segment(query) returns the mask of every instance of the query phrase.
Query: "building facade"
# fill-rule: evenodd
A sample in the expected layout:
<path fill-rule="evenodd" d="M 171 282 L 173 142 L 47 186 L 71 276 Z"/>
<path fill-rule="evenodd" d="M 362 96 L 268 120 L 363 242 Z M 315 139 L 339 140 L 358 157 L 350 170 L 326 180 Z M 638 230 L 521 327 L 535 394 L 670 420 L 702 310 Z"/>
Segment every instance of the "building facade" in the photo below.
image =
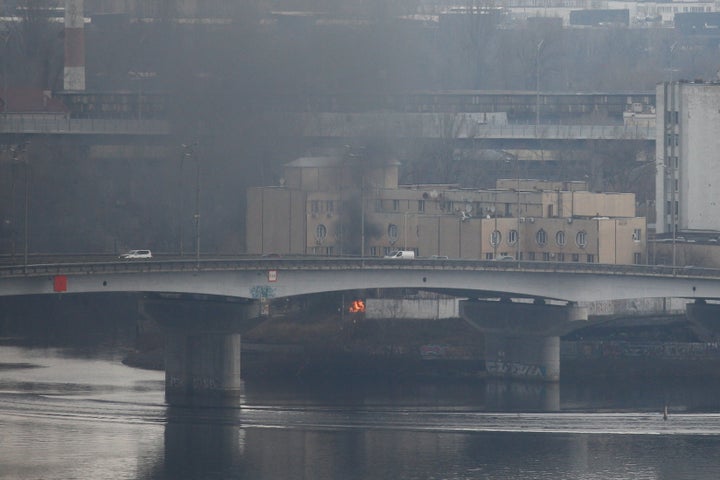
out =
<path fill-rule="evenodd" d="M 588 191 L 585 182 L 557 182 L 519 179 L 497 180 L 496 188 L 484 190 L 458 188 L 452 185 L 398 185 L 398 163 L 388 162 L 360 169 L 349 160 L 337 157 L 304 157 L 287 164 L 281 186 L 249 188 L 247 195 L 246 245 L 248 254 L 357 255 L 381 257 L 396 249 L 414 250 L 419 257 L 441 256 L 456 259 L 499 259 L 508 257 L 532 261 L 606 263 L 615 264 L 638 264 L 647 262 L 645 217 L 635 217 L 635 195 L 627 193 L 594 193 Z"/>
<path fill-rule="evenodd" d="M 720 83 L 694 82 L 681 81 L 658 84 L 656 94 L 656 160 L 657 164 L 656 183 L 657 233 L 666 234 L 681 231 L 720 231 L 720 217 L 717 203 L 720 196 L 720 163 L 717 156 L 720 151 Z"/>

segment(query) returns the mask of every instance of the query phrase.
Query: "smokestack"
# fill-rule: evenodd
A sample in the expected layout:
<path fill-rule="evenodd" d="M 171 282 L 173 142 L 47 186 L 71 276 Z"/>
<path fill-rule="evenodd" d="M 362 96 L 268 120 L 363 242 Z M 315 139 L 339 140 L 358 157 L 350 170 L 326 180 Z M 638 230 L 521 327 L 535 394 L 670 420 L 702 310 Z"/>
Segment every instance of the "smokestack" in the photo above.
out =
<path fill-rule="evenodd" d="M 84 23 L 83 0 L 65 0 L 65 14 L 64 18 L 65 28 L 65 43 L 64 90 L 77 91 L 85 91 L 85 61 L 84 38 Z"/>

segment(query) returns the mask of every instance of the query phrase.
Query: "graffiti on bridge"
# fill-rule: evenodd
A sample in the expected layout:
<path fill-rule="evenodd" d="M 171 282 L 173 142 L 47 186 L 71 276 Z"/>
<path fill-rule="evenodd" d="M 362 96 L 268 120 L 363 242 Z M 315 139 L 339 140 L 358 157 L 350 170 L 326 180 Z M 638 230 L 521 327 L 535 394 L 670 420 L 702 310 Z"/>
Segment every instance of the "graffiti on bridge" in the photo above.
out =
<path fill-rule="evenodd" d="M 584 341 L 580 342 L 561 342 L 561 356 L 566 358 L 591 359 L 630 358 L 685 359 L 689 360 L 716 359 L 720 358 L 720 342 L 651 342 L 641 343 L 618 341 Z"/>
<path fill-rule="evenodd" d="M 503 376 L 541 379 L 546 377 L 546 372 L 544 368 L 538 365 L 499 361 L 486 361 L 486 370 L 489 374 L 497 376 Z"/>
<path fill-rule="evenodd" d="M 262 285 L 256 285 L 250 288 L 250 294 L 253 299 L 273 298 L 276 296 L 276 292 L 274 286 Z"/>

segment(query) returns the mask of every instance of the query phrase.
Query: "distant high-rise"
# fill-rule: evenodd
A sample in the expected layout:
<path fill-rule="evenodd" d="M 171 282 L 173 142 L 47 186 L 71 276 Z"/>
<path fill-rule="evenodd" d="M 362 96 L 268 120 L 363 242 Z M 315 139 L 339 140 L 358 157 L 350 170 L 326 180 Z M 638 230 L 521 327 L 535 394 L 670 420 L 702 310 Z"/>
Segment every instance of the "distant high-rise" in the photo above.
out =
<path fill-rule="evenodd" d="M 84 37 L 84 10 L 83 0 L 65 0 L 65 14 L 64 18 L 65 28 L 65 36 L 64 51 L 65 55 L 64 76 L 64 90 L 69 91 L 81 91 L 85 90 L 85 60 Z"/>
<path fill-rule="evenodd" d="M 656 185 L 656 203 L 657 213 L 656 232 L 661 233 L 671 233 L 675 230 L 703 230 L 720 231 L 720 216 L 718 210 L 720 203 L 720 83 L 679 81 L 658 84 L 656 88 L 656 160 L 657 164 Z"/>

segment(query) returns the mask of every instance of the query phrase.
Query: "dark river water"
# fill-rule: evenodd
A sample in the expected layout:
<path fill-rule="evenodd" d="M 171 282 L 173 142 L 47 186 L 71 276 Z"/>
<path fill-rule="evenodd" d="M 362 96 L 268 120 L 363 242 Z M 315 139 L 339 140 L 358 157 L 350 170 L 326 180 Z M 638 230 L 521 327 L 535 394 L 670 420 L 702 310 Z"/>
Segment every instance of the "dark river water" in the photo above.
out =
<path fill-rule="evenodd" d="M 652 382 L 629 382 L 548 387 L 469 381 L 464 384 L 406 384 L 382 382 L 374 385 L 342 384 L 257 384 L 246 382 L 240 404 L 233 408 L 169 408 L 164 402 L 162 373 L 131 368 L 121 364 L 119 358 L 72 354 L 62 350 L 0 346 L 0 479 L 259 479 L 350 479 L 605 479 L 718 479 L 720 474 L 720 392 L 714 380 L 699 385 Z M 670 418 L 663 422 L 662 409 L 668 403 Z"/>

